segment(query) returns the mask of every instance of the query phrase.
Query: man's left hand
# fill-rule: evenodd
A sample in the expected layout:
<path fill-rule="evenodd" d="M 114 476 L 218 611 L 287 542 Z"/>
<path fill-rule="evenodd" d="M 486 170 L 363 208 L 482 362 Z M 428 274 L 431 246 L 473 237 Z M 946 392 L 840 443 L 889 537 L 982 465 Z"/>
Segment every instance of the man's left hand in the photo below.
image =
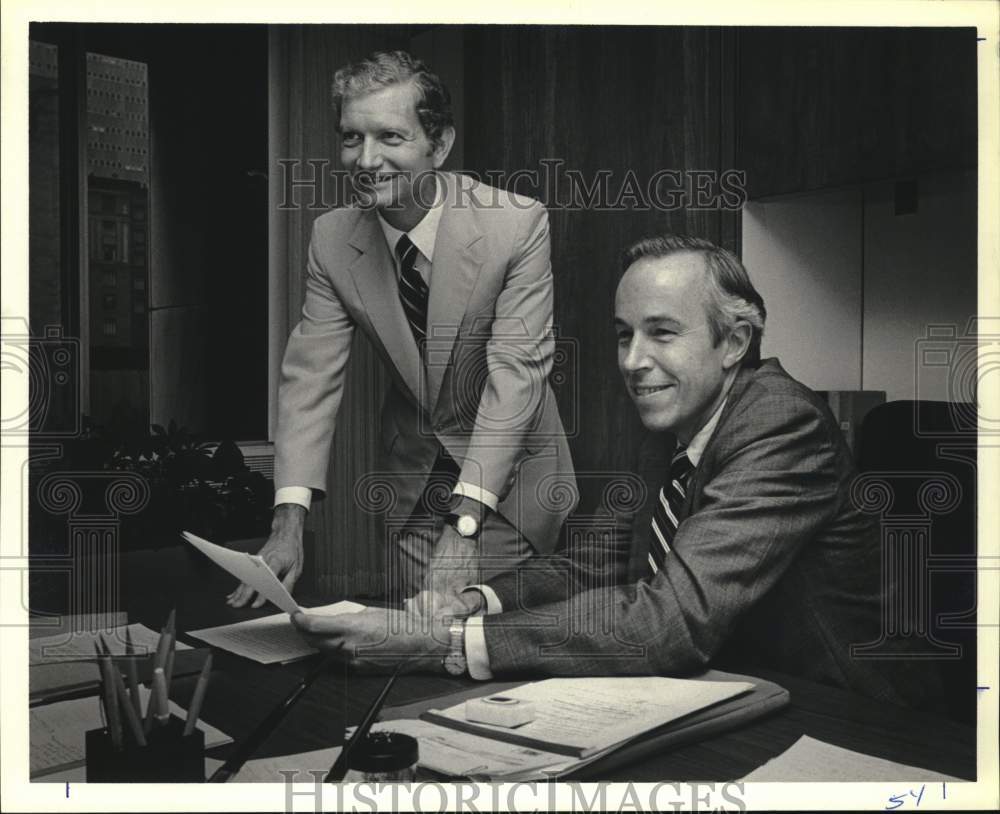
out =
<path fill-rule="evenodd" d="M 480 583 L 480 554 L 478 541 L 461 536 L 450 524 L 445 523 L 435 546 L 425 579 L 424 590 L 445 597 L 455 597 L 467 586 Z"/>
<path fill-rule="evenodd" d="M 302 612 L 291 615 L 292 622 L 302 636 L 313 646 L 332 655 L 352 668 L 367 672 L 391 672 L 399 662 L 405 662 L 404 672 L 442 670 L 443 657 L 448 651 L 449 638 L 446 621 L 391 609 L 369 608 L 360 612 L 326 616 Z"/>

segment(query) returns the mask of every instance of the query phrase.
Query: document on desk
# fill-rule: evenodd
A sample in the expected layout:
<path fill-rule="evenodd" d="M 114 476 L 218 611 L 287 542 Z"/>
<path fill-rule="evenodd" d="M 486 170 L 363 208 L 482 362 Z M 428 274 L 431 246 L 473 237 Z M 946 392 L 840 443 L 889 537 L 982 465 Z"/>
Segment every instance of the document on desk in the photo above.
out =
<path fill-rule="evenodd" d="M 456 732 L 415 718 L 375 723 L 371 731 L 407 734 L 417 739 L 419 746 L 419 763 L 421 767 L 445 776 L 487 780 L 503 780 L 540 776 L 543 769 L 568 762 L 564 756 L 534 750 L 482 737 Z M 323 777 L 339 755 L 341 747 L 337 746 L 302 753 L 254 759 L 247 762 L 229 782 L 284 782 L 282 771 L 297 771 L 292 780 L 311 782 L 316 771 Z M 208 758 L 206 762 L 209 776 L 223 762 Z M 352 735 L 353 729 L 349 729 L 346 736 Z"/>
<path fill-rule="evenodd" d="M 744 777 L 741 782 L 791 782 L 800 781 L 823 782 L 935 781 L 940 782 L 962 782 L 961 779 L 918 767 L 902 764 L 849 750 L 804 735 L 787 750 Z"/>
<path fill-rule="evenodd" d="M 33 666 L 61 662 L 88 660 L 93 662 L 95 655 L 95 645 L 102 640 L 107 644 L 112 655 L 126 655 L 128 636 L 134 647 L 134 653 L 138 658 L 155 652 L 160 634 L 140 623 L 134 623 L 95 632 L 90 631 L 70 632 L 31 638 L 29 642 L 29 666 Z M 176 649 L 190 649 L 189 645 L 177 642 Z"/>
<path fill-rule="evenodd" d="M 232 550 L 212 543 L 185 531 L 180 534 L 187 541 L 243 583 L 247 584 L 286 613 L 291 614 L 298 612 L 300 608 L 281 582 L 260 556 Z"/>
<path fill-rule="evenodd" d="M 342 746 L 336 746 L 302 753 L 266 757 L 248 760 L 228 782 L 233 783 L 259 782 L 274 783 L 285 783 L 286 779 L 282 772 L 293 772 L 288 778 L 293 782 L 315 783 L 317 777 L 323 778 L 339 756 Z M 211 777 L 214 772 L 224 764 L 223 760 L 205 756 L 206 776 Z"/>
<path fill-rule="evenodd" d="M 475 780 L 505 780 L 527 774 L 534 775 L 549 767 L 566 765 L 568 759 L 562 755 L 467 733 L 459 732 L 419 719 L 403 719 L 377 723 L 372 728 L 373 732 L 386 731 L 410 735 L 419 741 L 419 765 L 445 776 L 465 777 Z"/>
<path fill-rule="evenodd" d="M 542 680 L 504 691 L 505 696 L 533 702 L 537 716 L 529 723 L 513 729 L 466 721 L 464 703 L 442 710 L 431 710 L 422 716 L 424 720 L 465 732 L 571 757 L 582 758 L 592 756 L 638 737 L 658 727 L 753 689 L 752 683 L 731 681 L 698 681 L 655 677 L 602 677 Z"/>
<path fill-rule="evenodd" d="M 31 708 L 29 715 L 30 748 L 29 759 L 29 772 L 32 780 L 85 764 L 85 732 L 103 727 L 99 700 L 96 696 L 59 702 Z M 216 728 L 199 719 L 197 726 L 206 733 L 205 744 L 207 748 L 232 743 L 232 738 Z M 186 717 L 186 711 L 171 700 L 170 709 L 172 714 L 182 718 Z M 139 685 L 142 707 L 146 706 L 151 691 L 143 685 Z"/>
<path fill-rule="evenodd" d="M 286 664 L 309 656 L 318 652 L 302 638 L 291 623 L 288 614 L 281 613 L 246 621 L 204 629 L 189 631 L 188 635 L 195 637 L 209 644 L 263 664 L 281 663 Z M 312 608 L 302 608 L 303 611 L 319 615 L 333 615 L 358 612 L 365 609 L 364 605 L 348 601 L 341 601 L 330 605 Z"/>
<path fill-rule="evenodd" d="M 95 660 L 95 644 L 102 636 L 113 655 L 125 655 L 127 646 L 126 631 L 132 642 L 137 656 L 142 657 L 155 651 L 159 635 L 143 624 L 125 624 L 94 633 L 81 627 L 78 633 L 69 625 L 63 633 L 35 636 L 33 630 L 29 645 L 29 681 L 30 701 L 34 703 L 75 691 L 97 690 L 100 680 L 100 672 Z M 177 642 L 176 650 L 191 650 L 189 645 Z"/>

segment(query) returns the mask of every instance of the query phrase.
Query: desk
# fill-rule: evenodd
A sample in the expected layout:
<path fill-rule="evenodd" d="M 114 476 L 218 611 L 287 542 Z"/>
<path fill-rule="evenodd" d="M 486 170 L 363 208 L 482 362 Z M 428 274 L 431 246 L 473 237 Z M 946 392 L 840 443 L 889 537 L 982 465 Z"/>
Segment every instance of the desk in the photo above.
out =
<path fill-rule="evenodd" d="M 975 729 L 952 721 L 869 700 L 854 694 L 777 673 L 757 671 L 760 675 L 789 689 L 792 703 L 783 710 L 736 730 L 587 779 L 618 781 L 724 781 L 737 779 L 788 748 L 803 734 L 843 747 L 966 779 L 975 779 Z M 158 629 L 176 605 L 179 632 L 274 613 L 271 607 L 256 611 L 236 610 L 224 605 L 224 596 L 235 586 L 232 578 L 188 545 L 125 554 L 122 559 L 123 605 L 133 620 Z M 342 743 L 344 725 L 356 724 L 385 681 L 382 677 L 364 677 L 337 669 L 319 679 L 264 745 L 256 757 L 285 754 L 328 747 Z M 313 660 L 285 666 L 260 664 L 217 650 L 212 683 L 203 708 L 203 718 L 239 741 L 304 674 Z M 415 675 L 400 677 L 387 703 L 397 705 L 446 694 L 468 686 L 489 686 L 443 676 Z M 186 707 L 194 687 L 195 677 L 176 677 L 172 690 L 172 698 Z M 299 597 L 302 605 L 323 604 L 343 597 Z M 231 746 L 211 751 L 215 757 L 224 757 Z"/>

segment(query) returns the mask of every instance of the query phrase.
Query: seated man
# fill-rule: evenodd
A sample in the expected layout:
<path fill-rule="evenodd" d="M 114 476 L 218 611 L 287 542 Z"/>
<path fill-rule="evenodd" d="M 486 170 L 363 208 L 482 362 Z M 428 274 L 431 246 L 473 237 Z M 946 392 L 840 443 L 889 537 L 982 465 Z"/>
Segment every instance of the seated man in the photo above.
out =
<path fill-rule="evenodd" d="M 401 612 L 378 610 L 340 617 L 294 616 L 294 622 L 318 647 L 335 650 L 357 666 L 386 665 L 407 657 L 410 666 L 469 673 L 476 679 L 518 672 L 553 675 L 682 674 L 714 666 L 741 668 L 766 667 L 896 701 L 896 691 L 872 661 L 851 659 L 850 646 L 878 639 L 880 616 L 878 527 L 856 509 L 851 499 L 852 459 L 837 425 L 821 398 L 786 373 L 776 359 L 759 359 L 766 309 L 738 258 L 706 241 L 675 235 L 642 240 L 626 250 L 615 306 L 619 366 L 628 392 L 653 439 L 642 460 L 649 495 L 631 521 L 629 568 L 600 564 L 600 556 L 575 545 L 462 593 L 451 609 L 454 615 L 425 619 L 422 630 Z"/>

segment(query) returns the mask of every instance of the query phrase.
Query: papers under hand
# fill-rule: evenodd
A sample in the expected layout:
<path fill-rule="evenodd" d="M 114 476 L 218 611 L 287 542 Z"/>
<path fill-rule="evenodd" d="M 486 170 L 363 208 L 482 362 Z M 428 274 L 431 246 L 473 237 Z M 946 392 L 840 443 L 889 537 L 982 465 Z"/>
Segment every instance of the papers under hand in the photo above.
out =
<path fill-rule="evenodd" d="M 534 702 L 536 716 L 533 721 L 515 729 L 465 721 L 464 703 L 443 710 L 432 710 L 421 717 L 434 723 L 491 738 L 568 756 L 587 757 L 635 738 L 655 728 L 752 689 L 751 683 L 732 681 L 696 681 L 653 676 L 617 678 L 601 677 L 574 679 L 552 679 L 526 684 L 504 692 L 506 696 Z"/>
<path fill-rule="evenodd" d="M 317 651 L 300 636 L 285 613 L 268 616 L 232 624 L 199 630 L 189 631 L 188 635 L 195 637 L 209 644 L 263 664 L 280 663 L 285 664 L 311 655 Z M 365 609 L 364 605 L 347 601 L 342 601 L 329 605 L 315 608 L 301 609 L 312 614 L 331 615 L 357 612 Z"/>
<path fill-rule="evenodd" d="M 294 614 L 301 609 L 278 578 L 260 556 L 231 550 L 212 543 L 188 532 L 182 532 L 181 536 L 220 566 L 236 577 L 239 581 L 248 585 L 287 614 Z"/>

